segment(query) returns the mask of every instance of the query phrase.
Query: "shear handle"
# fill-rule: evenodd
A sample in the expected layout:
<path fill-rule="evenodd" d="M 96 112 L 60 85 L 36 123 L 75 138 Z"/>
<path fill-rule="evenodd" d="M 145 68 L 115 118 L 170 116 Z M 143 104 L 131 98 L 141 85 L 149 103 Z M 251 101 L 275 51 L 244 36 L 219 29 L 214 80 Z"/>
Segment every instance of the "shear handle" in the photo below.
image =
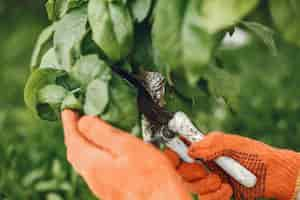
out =
<path fill-rule="evenodd" d="M 257 177 L 251 172 L 235 160 L 229 157 L 224 156 L 220 156 L 214 160 L 218 166 L 219 166 L 229 175 L 237 181 L 242 185 L 248 188 L 251 188 L 255 186 L 257 181 Z M 191 120 L 187 117 L 185 113 L 181 112 L 176 112 L 172 120 L 170 120 L 168 126 L 170 130 L 178 133 L 191 142 L 191 143 L 200 141 L 204 139 L 204 135 L 192 124 Z"/>

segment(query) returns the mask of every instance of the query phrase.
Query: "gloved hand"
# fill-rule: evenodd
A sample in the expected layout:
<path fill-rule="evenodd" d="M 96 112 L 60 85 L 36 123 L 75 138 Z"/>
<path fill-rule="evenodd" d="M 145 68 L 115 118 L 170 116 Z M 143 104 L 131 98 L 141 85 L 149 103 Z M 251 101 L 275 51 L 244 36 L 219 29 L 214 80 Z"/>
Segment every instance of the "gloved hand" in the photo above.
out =
<path fill-rule="evenodd" d="M 164 153 L 169 159 L 174 167 L 184 180 L 184 184 L 187 189 L 191 193 L 197 194 L 199 199 L 204 200 L 229 200 L 232 195 L 232 189 L 230 185 L 222 180 L 218 174 L 211 171 L 209 173 L 205 166 L 198 164 L 192 163 L 187 163 L 183 162 L 175 152 L 169 149 L 165 149 Z"/>
<path fill-rule="evenodd" d="M 208 162 L 209 162 L 220 156 L 226 156 L 231 157 L 240 162 L 244 166 L 254 173 L 257 177 L 258 181 L 255 188 L 249 189 L 242 186 L 231 178 L 230 178 L 236 198 L 237 199 L 244 199 L 251 200 L 260 197 L 271 198 L 275 198 L 279 200 L 287 200 L 296 199 L 296 197 L 300 191 L 300 156 L 298 153 L 287 150 L 282 150 L 274 148 L 260 142 L 246 138 L 234 135 L 224 134 L 217 131 L 206 136 L 205 139 L 197 143 L 192 144 L 189 150 L 190 157 L 201 158 Z M 297 199 L 300 199 L 300 195 Z"/>
<path fill-rule="evenodd" d="M 198 192 L 201 196 L 201 200 L 229 200 L 232 193 L 232 191 L 229 185 L 221 184 L 220 178 L 215 175 L 207 175 L 201 167 L 191 168 L 196 170 L 189 173 L 184 171 L 189 167 L 183 164 L 179 166 L 178 170 L 184 175 L 185 180 L 196 181 L 192 183 L 184 180 L 175 170 L 175 166 L 179 165 L 179 160 L 174 153 L 166 153 L 176 162 L 171 162 L 165 155 L 151 145 L 143 142 L 127 133 L 113 127 L 96 117 L 86 116 L 79 119 L 77 114 L 66 109 L 62 114 L 62 118 L 65 132 L 65 143 L 67 147 L 67 159 L 75 169 L 84 179 L 90 188 L 97 197 L 106 200 L 192 200 L 189 191 Z"/>

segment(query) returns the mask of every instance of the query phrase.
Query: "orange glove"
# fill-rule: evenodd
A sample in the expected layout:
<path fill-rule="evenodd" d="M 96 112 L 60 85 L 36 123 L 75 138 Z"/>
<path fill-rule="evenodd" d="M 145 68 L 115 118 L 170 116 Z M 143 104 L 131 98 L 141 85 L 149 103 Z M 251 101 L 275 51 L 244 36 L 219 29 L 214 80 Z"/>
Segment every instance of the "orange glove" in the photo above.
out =
<path fill-rule="evenodd" d="M 166 149 L 164 152 L 171 162 L 177 171 L 185 181 L 184 185 L 188 190 L 189 192 L 193 193 L 198 194 L 198 198 L 202 200 L 229 200 L 232 195 L 232 189 L 230 185 L 221 180 L 220 176 L 212 172 L 208 172 L 206 168 L 199 164 L 192 164 L 183 162 L 176 153 L 169 149 Z"/>
<path fill-rule="evenodd" d="M 213 160 L 220 155 L 231 157 L 238 161 L 256 175 L 258 179 L 258 181 L 255 187 L 251 189 L 245 188 L 232 179 L 230 178 L 234 191 L 236 199 L 244 199 L 251 200 L 260 197 L 271 198 L 275 198 L 279 200 L 287 200 L 296 199 L 296 195 L 300 192 L 300 156 L 298 153 L 287 150 L 282 150 L 271 147 L 263 143 L 239 136 L 220 133 L 218 132 L 214 132 L 205 137 L 204 141 L 192 144 L 189 151 L 190 155 L 195 158 L 201 158 L 208 162 Z"/>
<path fill-rule="evenodd" d="M 105 200 L 192 200 L 189 191 L 198 192 L 205 195 L 201 196 L 201 200 L 229 200 L 232 192 L 228 185 L 222 185 L 220 180 L 216 175 L 206 176 L 204 169 L 197 167 L 197 172 L 192 171 L 192 176 L 186 175 L 185 179 L 190 181 L 195 180 L 195 184 L 184 181 L 176 171 L 174 167 L 175 163 L 170 162 L 165 155 L 148 143 L 147 144 L 123 131 L 112 127 L 97 117 L 86 116 L 79 119 L 76 113 L 67 110 L 62 113 L 62 117 L 65 133 L 65 143 L 67 147 L 67 156 L 68 160 L 79 174 L 82 176 L 90 188 L 96 196 Z M 189 174 L 184 172 L 184 165 L 178 169 L 184 174 Z M 176 155 L 170 155 L 177 160 Z M 213 193 L 214 189 L 217 192 Z"/>

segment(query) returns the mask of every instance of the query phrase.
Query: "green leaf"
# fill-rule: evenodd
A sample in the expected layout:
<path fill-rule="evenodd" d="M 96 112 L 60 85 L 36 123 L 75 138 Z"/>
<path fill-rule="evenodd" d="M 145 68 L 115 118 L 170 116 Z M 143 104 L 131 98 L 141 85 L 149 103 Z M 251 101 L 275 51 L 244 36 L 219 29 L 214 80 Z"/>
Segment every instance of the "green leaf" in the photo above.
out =
<path fill-rule="evenodd" d="M 242 24 L 243 25 L 252 32 L 263 41 L 265 45 L 269 48 L 272 54 L 275 55 L 277 54 L 277 50 L 273 35 L 274 35 L 274 31 L 270 28 L 266 26 L 256 22 L 251 22 L 243 21 Z"/>
<path fill-rule="evenodd" d="M 62 69 L 59 64 L 58 62 L 54 48 L 50 48 L 44 55 L 42 58 L 40 65 L 39 69 L 40 68 L 49 68 L 58 69 Z"/>
<path fill-rule="evenodd" d="M 186 1 L 176 0 L 171 3 L 167 0 L 159 0 L 155 12 L 153 31 L 153 41 L 155 54 L 162 63 L 168 65 L 172 69 L 184 66 L 187 71 L 188 81 L 194 85 L 199 76 L 200 69 L 208 64 L 211 58 L 213 49 L 219 41 L 220 36 L 215 34 L 222 30 L 231 26 L 238 22 L 245 15 L 257 4 L 258 0 L 240 1 L 242 0 L 230 0 L 225 2 L 220 0 L 196 0 Z"/>
<path fill-rule="evenodd" d="M 86 86 L 93 80 L 98 77 L 100 77 L 104 80 L 110 80 L 111 78 L 111 71 L 107 64 L 103 61 L 98 58 L 97 55 L 88 55 L 80 58 L 76 63 L 72 69 L 71 68 L 70 76 L 79 82 L 82 86 Z"/>
<path fill-rule="evenodd" d="M 101 116 L 102 119 L 117 127 L 127 131 L 131 131 L 134 126 L 135 126 L 139 119 L 139 114 L 137 106 L 137 96 L 135 88 L 133 88 L 124 80 L 117 76 L 113 74 L 109 89 L 110 99 L 108 107 L 105 112 Z"/>
<path fill-rule="evenodd" d="M 60 70 L 50 69 L 36 69 L 30 76 L 26 84 L 24 92 L 24 97 L 26 105 L 35 113 L 39 115 L 40 114 L 42 114 L 38 112 L 38 106 L 39 102 L 38 97 L 40 89 L 41 89 L 47 85 L 51 84 L 55 84 L 56 81 L 58 77 L 62 76 L 66 73 Z M 39 108 L 45 108 L 45 106 L 43 106 Z"/>
<path fill-rule="evenodd" d="M 153 42 L 155 55 L 158 55 L 161 65 L 166 65 L 170 68 L 171 72 L 182 68 L 180 71 L 191 86 L 195 86 L 203 71 L 210 62 L 213 55 L 213 51 L 219 42 L 223 35 L 223 33 L 213 34 L 209 33 L 202 24 L 201 9 L 203 5 L 203 1 L 193 0 L 187 2 L 178 0 L 175 1 L 171 4 L 166 0 L 159 1 L 155 12 L 155 16 L 153 28 Z"/>
<path fill-rule="evenodd" d="M 55 24 L 54 45 L 58 61 L 62 68 L 69 71 L 71 67 L 74 63 L 75 59 L 79 57 L 80 53 L 80 48 L 81 42 L 87 31 L 86 28 L 87 20 L 87 16 L 86 7 L 82 7 L 82 8 L 74 10 L 66 15 L 59 21 Z"/>
<path fill-rule="evenodd" d="M 299 46 L 300 46 L 300 27 L 299 23 L 300 19 L 300 15 L 299 11 L 300 3 L 299 1 L 285 0 L 287 1 L 273 0 L 269 2 L 271 13 L 274 23 L 278 29 L 282 34 L 284 39 Z"/>
<path fill-rule="evenodd" d="M 55 159 L 52 164 L 52 169 L 51 169 L 53 177 L 57 180 L 64 180 L 66 178 L 66 174 L 62 167 L 62 166 L 59 160 Z"/>
<path fill-rule="evenodd" d="M 108 82 L 100 79 L 96 79 L 89 84 L 86 91 L 86 96 L 84 106 L 84 110 L 85 114 L 90 115 L 99 115 L 103 113 L 105 109 L 109 102 Z"/>
<path fill-rule="evenodd" d="M 59 187 L 61 190 L 66 191 L 72 191 L 73 189 L 72 185 L 68 182 L 64 181 L 66 182 L 62 182 Z"/>
<path fill-rule="evenodd" d="M 183 20 L 186 4 L 186 2 L 181 0 L 175 0 L 171 3 L 167 0 L 161 0 L 157 2 L 154 19 L 153 30 L 153 36 L 152 34 L 153 41 L 153 45 L 155 53 L 158 57 L 158 60 L 162 61 L 162 64 L 168 65 L 170 67 L 175 68 L 182 65 L 182 50 L 181 41 L 182 37 L 181 32 Z"/>
<path fill-rule="evenodd" d="M 203 0 L 203 5 L 201 9 L 201 26 L 206 30 L 211 33 L 215 33 L 219 31 L 227 28 L 236 24 L 244 17 L 253 9 L 257 6 L 259 0 L 225 0 L 227 1 L 219 0 Z"/>
<path fill-rule="evenodd" d="M 47 193 L 46 200 L 63 200 L 63 196 L 62 198 L 59 194 L 53 193 L 49 193 L 48 195 Z"/>
<path fill-rule="evenodd" d="M 173 74 L 172 72 L 172 77 L 173 84 L 177 92 L 181 95 L 188 99 L 193 100 L 204 97 L 206 96 L 205 92 L 200 89 L 197 85 L 194 86 L 189 84 L 189 82 L 185 76 L 184 77 L 184 72 L 183 72 L 180 70 L 176 71 L 175 70 Z"/>
<path fill-rule="evenodd" d="M 99 58 L 103 59 L 107 59 L 107 55 L 106 57 L 105 54 L 93 40 L 92 37 L 92 32 L 89 27 L 89 30 L 87 34 L 82 42 L 81 49 L 81 53 L 82 55 L 97 54 Z"/>
<path fill-rule="evenodd" d="M 34 49 L 31 60 L 31 65 L 30 63 L 31 69 L 33 69 L 39 66 L 43 54 L 46 51 L 50 43 L 50 41 L 52 38 L 54 30 L 54 26 L 52 25 L 49 26 L 43 30 L 39 36 Z"/>
<path fill-rule="evenodd" d="M 55 4 L 56 0 L 48 0 L 46 4 L 45 5 L 47 11 L 48 19 L 51 20 L 55 20 L 56 18 L 55 8 Z"/>
<path fill-rule="evenodd" d="M 60 86 L 52 84 L 46 86 L 42 88 L 41 88 L 38 94 L 38 99 L 40 103 L 46 103 L 52 105 L 54 105 L 62 103 L 62 102 L 65 97 L 67 93 L 67 90 L 64 88 Z"/>
<path fill-rule="evenodd" d="M 41 181 L 36 184 L 34 188 L 36 191 L 40 192 L 44 192 L 56 190 L 58 186 L 58 182 L 57 184 L 56 180 L 49 180 L 45 181 Z"/>
<path fill-rule="evenodd" d="M 61 110 L 68 109 L 81 110 L 82 108 L 82 103 L 77 99 L 73 93 L 69 93 L 64 99 L 61 105 Z"/>
<path fill-rule="evenodd" d="M 33 183 L 42 178 L 45 174 L 45 170 L 43 169 L 35 169 L 31 171 L 27 174 L 26 175 L 22 180 L 22 184 L 26 187 L 28 187 L 32 185 Z"/>
<path fill-rule="evenodd" d="M 150 11 L 152 3 L 152 0 L 133 0 L 129 1 L 129 6 L 131 10 L 131 12 L 134 18 L 137 22 L 142 22 L 148 15 Z"/>
<path fill-rule="evenodd" d="M 76 90 L 82 86 L 78 83 L 79 82 L 70 77 L 70 74 L 67 74 L 67 73 L 62 76 L 57 77 L 56 82 L 56 84 L 61 86 L 70 91 L 71 90 Z"/>
<path fill-rule="evenodd" d="M 38 99 L 39 103 L 37 107 L 37 112 L 38 110 L 39 116 L 43 119 L 53 121 L 59 118 L 60 116 L 60 110 L 61 104 L 67 94 L 67 90 L 64 88 L 60 86 L 52 84 L 51 84 L 42 88 L 38 93 Z"/>
<path fill-rule="evenodd" d="M 84 3 L 88 2 L 88 0 L 64 0 L 65 3 L 64 4 L 60 10 L 60 14 L 59 16 L 61 17 L 65 15 L 66 13 L 72 9 L 81 7 Z"/>
<path fill-rule="evenodd" d="M 229 106 L 234 110 L 238 110 L 239 104 L 240 86 L 240 82 L 239 77 L 232 74 L 228 72 L 213 65 L 208 68 L 208 69 L 204 76 L 204 78 L 208 80 L 208 84 L 210 93 L 216 97 L 222 97 Z"/>
<path fill-rule="evenodd" d="M 207 66 L 211 59 L 213 54 L 213 50 L 214 50 L 218 41 L 216 36 L 209 33 L 203 28 L 200 22 L 202 21 L 201 17 L 201 13 L 202 1 L 198 0 L 190 0 L 187 8 L 183 24 L 182 31 L 182 47 L 183 61 L 186 75 L 190 85 L 195 85 L 201 76 L 202 72 Z"/>
<path fill-rule="evenodd" d="M 88 7 L 88 16 L 93 35 L 93 39 L 97 45 L 101 48 L 110 59 L 117 61 L 127 56 L 131 50 L 133 39 L 133 24 L 132 19 L 128 10 L 122 3 L 116 2 L 110 3 L 105 0 L 90 0 Z"/>
<path fill-rule="evenodd" d="M 62 17 L 69 11 L 72 9 L 77 8 L 81 6 L 89 0 L 48 0 L 46 4 L 46 8 L 49 20 L 56 20 Z"/>

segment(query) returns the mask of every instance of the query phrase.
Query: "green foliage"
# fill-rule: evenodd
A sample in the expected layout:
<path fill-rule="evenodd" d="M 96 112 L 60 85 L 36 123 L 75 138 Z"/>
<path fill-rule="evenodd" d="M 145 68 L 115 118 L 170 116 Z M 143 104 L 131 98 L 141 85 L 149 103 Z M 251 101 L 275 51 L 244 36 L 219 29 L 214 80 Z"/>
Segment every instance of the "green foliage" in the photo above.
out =
<path fill-rule="evenodd" d="M 86 4 L 82 1 L 50 1 L 46 5 L 48 12 L 48 17 L 56 20 L 51 27 L 42 32 L 39 38 L 36 49 L 33 56 L 34 66 L 40 66 L 40 68 L 32 73 L 26 85 L 25 92 L 25 99 L 27 103 L 42 119 L 55 120 L 59 118 L 61 109 L 68 108 L 74 108 L 86 114 L 93 115 L 101 115 L 106 121 L 110 122 L 116 126 L 121 127 L 129 131 L 138 124 L 138 115 L 135 90 L 129 87 L 125 81 L 113 76 L 111 70 L 108 66 L 111 62 L 120 60 L 127 56 L 130 52 L 133 40 L 133 21 L 129 11 L 136 12 L 136 9 L 141 7 L 146 9 L 146 14 L 136 13 L 139 21 L 146 17 L 151 7 L 151 1 L 145 4 L 139 5 L 135 2 L 131 2 L 132 11 L 123 2 L 98 0 L 91 0 Z M 47 52 L 46 50 L 40 61 L 35 57 L 40 56 L 42 48 L 46 42 L 50 44 Z M 91 54 L 83 55 L 83 49 L 89 49 L 84 46 L 94 46 Z M 92 32 L 92 40 L 85 40 L 90 36 L 89 32 L 90 28 Z M 94 44 L 98 45 L 102 50 L 97 50 Z M 112 77 L 118 80 L 111 80 Z M 126 107 L 121 105 L 126 103 Z"/>
<path fill-rule="evenodd" d="M 56 20 L 60 18 L 66 14 L 69 10 L 80 7 L 82 5 L 89 0 L 48 0 L 48 1 L 45 6 L 47 11 L 48 17 L 50 20 Z"/>
<path fill-rule="evenodd" d="M 62 69 L 59 64 L 56 56 L 55 50 L 54 48 L 50 48 L 44 55 L 42 58 L 40 65 L 40 68 L 61 69 L 62 71 Z"/>
<path fill-rule="evenodd" d="M 240 82 L 239 77 L 232 74 L 226 71 L 215 66 L 211 66 L 206 72 L 203 77 L 208 81 L 208 86 L 209 92 L 217 97 L 222 97 L 228 105 L 230 105 L 233 110 L 238 111 L 239 104 L 240 86 Z"/>
<path fill-rule="evenodd" d="M 86 9 L 87 8 L 83 7 L 67 14 L 60 20 L 55 24 L 55 31 L 53 40 L 53 44 L 55 49 L 58 62 L 62 68 L 68 71 L 74 63 L 76 58 L 80 57 L 80 46 L 81 42 L 87 31 L 86 28 L 87 20 Z"/>
<path fill-rule="evenodd" d="M 111 71 L 105 62 L 97 58 L 97 55 L 87 55 L 89 56 L 84 56 L 79 59 L 71 70 L 70 75 L 74 80 L 78 81 L 81 85 L 85 86 L 87 85 L 93 80 L 97 78 L 100 78 L 107 81 L 111 79 Z"/>
<path fill-rule="evenodd" d="M 299 1 L 291 0 L 284 1 L 276 0 L 272 0 L 269 5 L 270 5 L 271 14 L 273 19 L 273 21 L 276 26 L 286 40 L 290 42 L 295 44 L 300 45 L 300 37 L 299 39 L 300 31 L 300 27 L 299 23 L 300 19 L 300 14 L 298 11 L 299 5 L 300 7 L 300 3 Z"/>
<path fill-rule="evenodd" d="M 50 84 L 40 89 L 38 93 L 38 101 L 43 104 L 50 104 L 48 105 L 52 107 L 52 106 L 55 107 L 61 103 L 63 101 L 67 94 L 67 90 L 61 86 L 55 85 L 54 84 L 52 85 Z"/>
<path fill-rule="evenodd" d="M 181 65 L 181 26 L 183 18 L 185 5 L 184 1 L 178 0 L 173 1 L 170 5 L 168 0 L 160 0 L 156 6 L 154 21 L 153 28 L 153 45 L 156 55 L 163 65 L 168 65 L 168 67 L 176 68 L 179 65 Z M 172 35 L 172 37 L 169 36 Z"/>
<path fill-rule="evenodd" d="M 82 104 L 75 96 L 72 92 L 69 92 L 65 97 L 61 103 L 61 110 L 67 109 L 80 110 L 82 109 Z"/>
<path fill-rule="evenodd" d="M 94 80 L 88 85 L 86 93 L 86 97 L 84 107 L 84 112 L 89 115 L 98 115 L 102 114 L 109 101 L 108 83 L 100 79 L 95 79 L 97 80 Z"/>
<path fill-rule="evenodd" d="M 211 60 L 214 49 L 218 41 L 217 36 L 207 32 L 207 30 L 203 28 L 201 23 L 197 23 L 197 21 L 201 21 L 201 14 L 201 9 L 203 5 L 202 1 L 192 0 L 187 6 L 183 23 L 182 28 L 182 55 L 183 63 L 188 82 L 192 85 L 195 85 L 198 81 L 203 71 L 203 67 L 206 67 Z"/>
<path fill-rule="evenodd" d="M 110 95 L 110 100 L 107 111 L 100 117 L 113 125 L 121 128 L 125 130 L 130 131 L 138 124 L 139 114 L 137 108 L 137 104 L 136 97 L 137 95 L 135 89 L 128 85 L 129 84 L 116 75 L 113 75 L 111 82 Z"/>
<path fill-rule="evenodd" d="M 87 55 L 80 58 L 72 68 L 70 73 L 60 70 L 48 68 L 36 69 L 31 75 L 26 85 L 24 94 L 26 103 L 40 118 L 51 121 L 56 120 L 60 117 L 60 110 L 67 108 L 79 110 L 83 110 L 85 114 L 94 115 L 101 115 L 107 121 L 117 126 L 129 131 L 137 124 L 138 114 L 136 103 L 136 95 L 135 90 L 128 85 L 125 81 L 116 76 L 112 76 L 112 72 L 106 63 L 98 58 L 97 55 Z M 122 104 L 126 104 L 125 108 Z M 110 100 L 113 103 L 109 104 Z"/>
<path fill-rule="evenodd" d="M 142 22 L 148 15 L 150 11 L 152 3 L 152 0 L 130 0 L 129 2 L 129 6 L 132 14 L 134 18 L 137 22 Z"/>
<path fill-rule="evenodd" d="M 271 52 L 274 56 L 277 54 L 277 50 L 275 42 L 273 35 L 274 35 L 274 31 L 270 28 L 259 23 L 255 22 L 253 22 L 243 21 L 242 24 L 250 31 L 254 33 L 257 37 L 261 39 L 270 50 Z"/>
<path fill-rule="evenodd" d="M 135 74 L 145 69 L 162 72 L 168 80 L 168 84 L 175 88 L 176 92 L 197 104 L 203 96 L 211 96 L 223 99 L 233 110 L 237 111 L 239 95 L 238 79 L 228 71 L 214 67 L 215 54 L 227 30 L 231 31 L 233 27 L 239 25 L 241 20 L 251 12 L 258 4 L 258 0 L 244 1 L 228 1 L 225 6 L 222 1 L 194 0 L 185 1 L 177 0 L 171 3 L 165 0 L 154 2 L 150 0 L 140 1 L 108 1 L 104 0 L 76 1 L 53 1 L 49 0 L 46 6 L 48 10 L 48 16 L 56 16 L 53 30 L 43 32 L 40 37 L 35 54 L 39 55 L 44 43 L 48 42 L 54 31 L 53 46 L 45 54 L 39 63 L 34 54 L 35 65 L 44 68 L 62 69 L 67 73 L 65 77 L 69 83 L 75 81 L 78 85 L 71 88 L 66 88 L 70 94 L 73 90 L 78 91 L 77 95 L 69 96 L 68 100 L 72 100 L 72 105 L 79 109 L 83 109 L 83 113 L 103 116 L 108 105 L 112 99 L 110 90 L 115 90 L 110 82 L 112 72 L 100 69 L 104 66 L 107 70 L 113 63 L 118 63 L 119 67 L 125 67 L 122 63 L 126 63 L 134 68 Z M 256 22 L 243 22 L 243 25 L 252 31 L 274 50 L 275 46 L 271 29 Z M 59 113 L 58 108 L 67 108 L 66 101 L 62 98 L 59 104 L 60 106 L 38 102 L 36 108 L 45 112 L 50 109 L 55 110 L 51 113 Z M 115 112 L 105 116 L 121 116 L 115 108 L 109 108 Z M 127 113 L 127 115 L 137 116 L 137 113 Z M 113 121 L 116 126 L 116 121 L 106 118 L 107 121 Z M 133 98 L 129 95 L 125 102 Z M 127 111 L 136 111 L 136 109 L 128 109 Z M 153 15 L 153 18 L 146 18 Z M 201 81 L 205 84 L 201 86 Z M 48 117 L 51 112 L 47 112 Z"/>
<path fill-rule="evenodd" d="M 225 4 L 224 1 L 220 0 L 202 0 L 203 2 L 201 9 L 201 18 L 203 22 L 201 23 L 203 28 L 209 32 L 214 33 L 223 29 L 225 29 L 236 24 L 253 9 L 255 8 L 259 1 L 257 0 L 227 0 Z"/>
<path fill-rule="evenodd" d="M 58 77 L 62 76 L 66 73 L 64 72 L 59 70 L 47 69 L 39 69 L 34 71 L 30 77 L 30 78 L 27 83 L 24 92 L 24 97 L 26 105 L 34 112 L 42 118 L 42 119 L 55 120 L 57 119 L 57 115 L 53 112 L 51 110 L 48 106 L 43 104 L 44 103 L 50 103 L 48 102 L 44 102 L 45 98 L 44 99 L 39 97 L 43 89 L 45 90 L 45 87 L 47 87 L 47 85 L 51 85 L 55 84 Z M 47 101 L 51 95 L 57 96 L 56 93 L 61 93 L 61 89 L 53 89 L 53 86 L 51 90 L 52 91 L 47 90 Z M 61 99 L 61 94 L 59 98 L 62 102 L 63 98 L 63 96 Z M 50 92 L 51 94 L 48 93 Z M 43 114 L 46 113 L 48 114 Z"/>
<path fill-rule="evenodd" d="M 127 56 L 130 50 L 132 45 L 133 35 L 133 28 L 132 19 L 129 13 L 128 8 L 124 6 L 122 2 L 111 2 L 104 0 L 90 0 L 88 7 L 88 12 L 89 20 L 93 34 L 93 39 L 98 45 L 106 54 L 110 58 L 115 61 L 117 61 Z"/>
<path fill-rule="evenodd" d="M 213 50 L 212 61 L 203 70 L 200 80 L 193 88 L 187 82 L 184 71 L 174 71 L 167 73 L 169 82 L 166 99 L 168 109 L 173 111 L 182 110 L 188 114 L 199 127 L 203 131 L 221 130 L 236 133 L 257 139 L 278 147 L 287 148 L 300 151 L 299 144 L 300 133 L 299 116 L 300 108 L 299 103 L 300 98 L 298 90 L 300 72 L 299 68 L 300 60 L 300 49 L 296 46 L 300 38 L 297 33 L 296 14 L 290 10 L 293 6 L 286 10 L 281 4 L 297 5 L 296 1 L 264 1 L 254 10 L 255 5 L 247 6 L 250 10 L 240 15 L 232 22 L 225 24 L 230 27 L 236 23 L 251 34 L 246 41 L 235 43 L 231 45 L 218 44 L 219 48 Z M 64 199 L 68 200 L 79 199 L 95 199 L 80 177 L 75 173 L 67 162 L 62 129 L 60 124 L 42 121 L 33 116 L 31 112 L 26 109 L 22 100 L 24 83 L 29 73 L 30 54 L 34 47 L 33 43 L 39 32 L 48 25 L 41 1 L 19 1 L 13 0 L 0 2 L 0 35 L 2 39 L 0 59 L 0 86 L 4 89 L 1 95 L 0 108 L 0 193 L 4 193 L 11 199 L 30 199 L 34 200 L 43 199 Z M 133 48 L 127 57 L 135 72 L 141 69 L 170 72 L 167 65 L 163 65 L 156 48 L 153 52 L 151 31 L 152 27 L 152 17 L 157 15 L 152 11 L 157 1 L 152 1 L 151 9 L 147 12 L 148 7 L 143 3 L 144 12 L 134 14 L 132 0 L 122 1 L 117 2 L 127 2 L 128 8 L 134 21 Z M 140 131 L 137 122 L 138 114 L 136 110 L 135 91 L 122 80 L 112 76 L 109 86 L 114 89 L 109 91 L 109 102 L 105 109 L 102 117 L 114 125 L 129 130 L 133 127 L 136 134 Z M 96 54 L 98 59 L 110 66 L 105 54 L 92 40 L 89 26 L 86 22 L 80 49 L 73 43 L 71 54 L 72 65 L 69 72 L 76 66 L 79 59 Z M 74 78 L 63 76 L 55 80 L 55 85 L 64 87 L 68 92 L 61 105 L 62 109 L 68 107 L 79 110 L 83 109 L 84 96 L 79 94 L 85 90 Z M 57 60 L 56 49 L 46 42 L 43 46 L 35 68 L 67 69 Z M 86 5 L 86 1 L 80 1 L 84 4 L 67 9 L 64 14 L 55 14 L 53 19 L 57 24 L 67 15 L 80 10 L 81 6 Z M 257 24 L 251 27 L 258 30 L 252 30 L 239 23 L 245 17 L 246 22 L 259 23 L 274 30 L 274 34 Z M 277 55 L 272 55 L 261 41 L 276 41 Z M 208 70 L 218 70 L 222 71 L 221 79 L 213 75 L 207 77 Z M 169 26 L 176 18 L 162 26 L 162 31 L 168 31 Z M 285 19 L 286 15 L 290 17 L 279 26 L 276 18 Z M 237 28 L 231 39 L 239 39 L 239 32 Z M 48 2 L 81 2 L 76 0 L 53 1 Z M 171 31 L 168 37 L 175 37 L 175 32 Z M 217 31 L 223 32 L 226 28 L 221 26 Z M 265 38 L 255 39 L 261 34 Z M 161 42 L 166 45 L 169 38 Z M 216 56 L 222 64 L 215 62 Z M 217 13 L 223 16 L 225 12 L 221 11 Z M 227 99 L 232 98 L 233 106 Z M 142 14 L 148 16 L 142 20 Z M 216 89 L 220 92 L 210 92 Z M 227 6 L 227 2 L 220 7 Z M 50 37 L 50 44 L 54 43 Z M 176 48 L 177 44 L 169 49 Z M 135 113 L 130 116 L 126 113 Z M 226 81 L 223 86 L 222 79 Z M 233 10 L 230 15 L 235 14 Z M 221 19 L 218 23 L 223 23 Z"/>
<path fill-rule="evenodd" d="M 45 51 L 44 49 L 49 45 L 49 42 L 53 34 L 53 25 L 51 25 L 49 26 L 43 30 L 38 39 L 34 50 L 32 55 L 31 64 L 31 68 L 33 69 L 37 67 L 40 61 L 41 57 Z"/>
<path fill-rule="evenodd" d="M 185 75 L 185 81 L 189 82 L 191 86 L 195 86 L 201 77 L 204 70 L 212 60 L 215 48 L 221 41 L 223 34 L 223 30 L 231 27 L 238 23 L 250 10 L 254 8 L 258 1 L 257 0 L 245 1 L 237 1 L 235 0 L 224 2 L 216 0 L 197 0 L 183 1 L 177 0 L 172 2 L 172 4 L 166 0 L 158 1 L 155 13 L 153 31 L 154 48 L 161 64 L 169 66 L 171 72 L 173 70 Z M 182 67 L 184 69 L 177 70 Z"/>
<path fill-rule="evenodd" d="M 42 26 L 46 26 L 46 22 L 41 2 L 37 1 L 26 1 L 26 4 L 19 1 L 5 1 L 4 4 L 0 1 L 0 14 L 1 18 L 0 23 L 1 28 L 0 33 L 2 40 L 0 62 L 0 85 L 7 91 L 1 95 L 0 106 L 0 155 L 1 159 L 0 166 L 0 193 L 5 195 L 9 199 L 13 200 L 24 199 L 30 199 L 34 200 L 55 198 L 68 200 L 75 199 L 95 199 L 85 184 L 66 162 L 63 134 L 60 124 L 47 123 L 37 119 L 25 106 L 23 100 L 23 92 L 24 84 L 30 70 L 28 67 L 30 60 L 31 53 L 34 47 L 34 42 L 38 35 L 38 32 L 42 30 Z M 39 190 L 46 182 L 56 185 L 51 190 L 46 188 Z"/>
<path fill-rule="evenodd" d="M 277 41 L 278 47 L 278 54 L 274 56 L 264 49 L 264 46 L 254 42 L 240 48 L 223 50 L 219 53 L 225 65 L 230 66 L 231 70 L 239 71 L 241 92 L 240 97 L 240 107 L 238 112 L 234 115 L 227 115 L 225 122 L 225 130 L 242 134 L 284 148 L 291 148 L 298 151 L 300 150 L 299 145 L 296 138 L 300 138 L 300 132 L 298 120 L 299 106 L 299 101 L 300 97 L 296 87 L 300 83 L 299 76 L 300 73 L 299 68 L 299 48 L 294 47 L 281 41 Z"/>

